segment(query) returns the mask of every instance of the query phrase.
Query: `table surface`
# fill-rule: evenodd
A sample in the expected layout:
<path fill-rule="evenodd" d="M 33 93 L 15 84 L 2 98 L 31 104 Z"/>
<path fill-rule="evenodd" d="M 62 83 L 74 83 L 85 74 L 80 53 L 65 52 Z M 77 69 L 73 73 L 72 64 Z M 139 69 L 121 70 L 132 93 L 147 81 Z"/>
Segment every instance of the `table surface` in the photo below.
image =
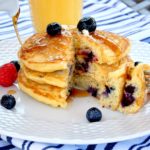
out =
<path fill-rule="evenodd" d="M 118 0 L 84 0 L 84 5 L 83 16 L 91 16 L 96 19 L 98 28 L 109 31 L 114 32 L 132 39 L 137 40 L 143 41 L 149 43 L 150 43 L 150 16 L 146 16 L 138 13 L 133 10 L 125 5 L 125 4 Z M 128 150 L 126 149 L 133 150 L 150 150 L 150 137 L 149 135 L 142 137 L 130 140 L 120 142 L 114 141 L 114 143 L 110 143 L 91 145 L 66 145 L 58 144 L 60 145 L 52 144 L 38 143 L 31 141 L 22 140 L 9 137 L 5 135 L 1 135 L 0 144 L 0 149 L 9 149 L 13 150 L 22 149 L 44 150 L 54 148 L 52 149 L 71 150 L 85 150 L 83 149 L 92 150 L 119 150 Z M 18 26 L 20 35 L 22 36 L 26 35 L 30 35 L 34 33 L 31 20 L 29 11 L 28 0 L 20 0 L 21 13 Z M 16 38 L 16 36 L 12 24 L 10 17 L 4 12 L 0 12 L 0 40 L 3 40 L 11 38 Z"/>

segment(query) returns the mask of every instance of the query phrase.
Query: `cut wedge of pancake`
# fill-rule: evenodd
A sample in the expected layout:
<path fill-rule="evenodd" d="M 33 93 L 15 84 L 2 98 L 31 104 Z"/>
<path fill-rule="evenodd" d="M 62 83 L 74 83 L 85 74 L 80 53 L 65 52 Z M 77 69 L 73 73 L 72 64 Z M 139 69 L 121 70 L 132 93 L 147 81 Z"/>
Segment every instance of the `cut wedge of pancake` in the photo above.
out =
<path fill-rule="evenodd" d="M 146 86 L 144 74 L 144 70 L 150 68 L 150 66 L 148 65 L 140 64 L 134 67 L 131 67 L 128 71 L 128 79 L 126 80 L 125 87 L 123 93 L 123 97 L 122 97 L 120 105 L 118 109 L 119 111 L 127 114 L 131 113 L 135 113 L 135 112 L 139 111 L 139 109 L 143 106 L 145 102 Z"/>
<path fill-rule="evenodd" d="M 118 107 L 122 98 L 124 86 L 125 84 L 127 70 L 129 65 L 133 66 L 134 64 L 132 60 L 128 57 L 126 57 L 119 62 L 115 64 L 111 65 L 105 64 L 92 63 L 89 68 L 88 72 L 83 72 L 75 71 L 74 77 L 73 78 L 74 82 L 74 86 L 81 88 L 88 91 L 91 95 L 99 99 L 99 101 L 100 105 L 104 107 L 111 108 L 112 110 L 116 110 Z"/>

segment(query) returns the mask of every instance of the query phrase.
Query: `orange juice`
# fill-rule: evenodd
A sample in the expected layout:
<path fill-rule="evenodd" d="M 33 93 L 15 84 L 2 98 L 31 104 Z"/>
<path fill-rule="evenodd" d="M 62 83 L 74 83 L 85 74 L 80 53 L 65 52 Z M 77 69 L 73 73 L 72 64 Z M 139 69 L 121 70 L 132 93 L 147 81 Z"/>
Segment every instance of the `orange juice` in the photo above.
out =
<path fill-rule="evenodd" d="M 34 27 L 36 31 L 37 32 L 41 32 L 46 31 L 46 28 L 49 23 L 53 22 L 57 22 L 61 24 L 74 25 L 76 25 L 81 17 L 82 11 L 82 0 L 29 0 L 30 5 L 31 13 L 32 18 Z"/>

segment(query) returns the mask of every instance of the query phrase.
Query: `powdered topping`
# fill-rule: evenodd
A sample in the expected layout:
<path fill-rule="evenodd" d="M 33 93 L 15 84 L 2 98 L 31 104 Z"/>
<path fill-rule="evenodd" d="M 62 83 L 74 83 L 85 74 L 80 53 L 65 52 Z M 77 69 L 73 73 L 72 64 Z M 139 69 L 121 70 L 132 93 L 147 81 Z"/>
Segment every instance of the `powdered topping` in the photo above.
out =
<path fill-rule="evenodd" d="M 89 36 L 89 31 L 84 29 L 85 30 L 82 30 L 83 35 L 88 36 Z"/>

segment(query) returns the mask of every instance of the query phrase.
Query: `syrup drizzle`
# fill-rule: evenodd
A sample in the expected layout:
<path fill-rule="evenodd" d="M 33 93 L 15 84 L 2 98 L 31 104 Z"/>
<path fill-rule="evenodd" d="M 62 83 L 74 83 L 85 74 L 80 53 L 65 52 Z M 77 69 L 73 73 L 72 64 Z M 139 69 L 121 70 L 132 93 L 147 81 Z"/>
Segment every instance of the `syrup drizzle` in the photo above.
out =
<path fill-rule="evenodd" d="M 12 20 L 13 24 L 16 34 L 18 40 L 21 46 L 22 46 L 22 42 L 18 31 L 18 28 L 17 24 L 20 13 L 20 9 L 19 9 L 15 16 L 12 17 Z"/>
<path fill-rule="evenodd" d="M 89 93 L 87 91 L 73 88 L 71 92 L 71 97 L 84 97 L 89 96 Z"/>
<path fill-rule="evenodd" d="M 107 45 L 115 52 L 116 52 L 119 56 L 122 51 L 120 47 L 111 40 L 104 35 L 101 35 L 96 32 L 95 32 L 91 34 L 93 35 L 92 36 L 97 39 L 101 41 L 105 44 Z"/>
<path fill-rule="evenodd" d="M 16 93 L 16 91 L 14 90 L 8 90 L 7 94 L 12 95 Z"/>

